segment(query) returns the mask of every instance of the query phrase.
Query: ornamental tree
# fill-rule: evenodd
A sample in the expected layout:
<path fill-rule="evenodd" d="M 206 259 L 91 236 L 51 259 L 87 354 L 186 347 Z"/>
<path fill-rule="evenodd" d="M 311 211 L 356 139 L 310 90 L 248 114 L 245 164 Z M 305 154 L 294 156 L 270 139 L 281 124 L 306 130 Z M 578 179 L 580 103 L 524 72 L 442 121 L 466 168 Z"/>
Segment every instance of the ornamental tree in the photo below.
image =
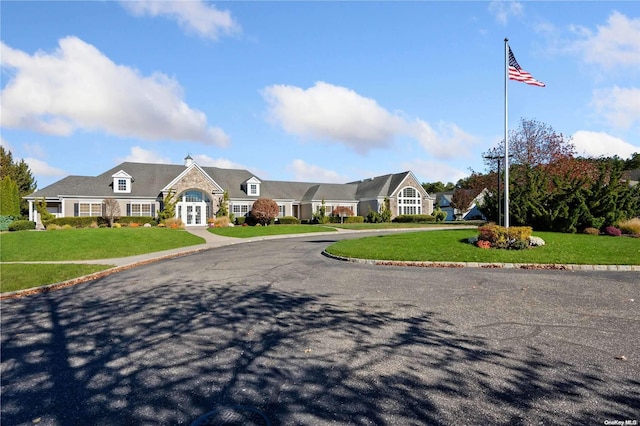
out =
<path fill-rule="evenodd" d="M 273 200 L 269 198 L 259 198 L 253 203 L 252 209 L 250 213 L 250 217 L 258 224 L 265 226 L 271 223 L 271 221 L 277 217 L 279 213 L 279 208 L 277 203 Z"/>
<path fill-rule="evenodd" d="M 105 217 L 108 221 L 110 227 L 113 227 L 115 220 L 119 218 L 121 213 L 119 203 L 116 199 L 112 198 L 105 198 L 103 202 L 105 207 Z"/>

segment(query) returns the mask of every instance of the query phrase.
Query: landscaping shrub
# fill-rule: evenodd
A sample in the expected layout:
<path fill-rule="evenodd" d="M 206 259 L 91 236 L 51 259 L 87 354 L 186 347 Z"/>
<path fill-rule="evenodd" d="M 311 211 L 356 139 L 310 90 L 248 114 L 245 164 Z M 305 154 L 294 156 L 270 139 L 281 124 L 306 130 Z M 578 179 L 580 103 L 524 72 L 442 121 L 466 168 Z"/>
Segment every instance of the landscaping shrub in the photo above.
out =
<path fill-rule="evenodd" d="M 479 227 L 479 240 L 488 241 L 492 247 L 506 249 L 514 249 L 519 250 L 529 247 L 529 243 L 532 232 L 532 227 L 513 227 L 507 228 L 493 224 L 492 224 Z"/>
<path fill-rule="evenodd" d="M 290 216 L 283 216 L 285 217 L 280 217 L 278 221 L 279 224 L 287 225 L 296 224 L 300 224 L 300 222 L 296 217 Z"/>
<path fill-rule="evenodd" d="M 374 211 L 370 209 L 367 214 L 366 218 L 366 222 L 371 223 L 379 223 L 383 222 L 382 217 L 379 213 Z"/>
<path fill-rule="evenodd" d="M 349 217 L 345 217 L 344 219 L 344 223 L 364 223 L 364 217 L 362 216 L 351 216 Z"/>
<path fill-rule="evenodd" d="M 435 221 L 435 217 L 431 215 L 427 215 L 421 214 L 422 215 L 415 214 L 417 215 L 400 215 L 393 219 L 393 222 L 402 223 L 418 223 L 433 222 Z"/>
<path fill-rule="evenodd" d="M 148 216 L 123 216 L 115 220 L 119 223 L 123 225 L 132 223 L 136 223 L 140 225 L 142 225 L 146 223 L 150 223 L 154 221 L 154 217 Z"/>
<path fill-rule="evenodd" d="M 447 215 L 447 212 L 441 210 L 437 210 L 433 213 L 436 222 L 442 222 L 446 219 Z"/>
<path fill-rule="evenodd" d="M 216 218 L 213 223 L 213 226 L 216 227 L 220 228 L 221 227 L 228 227 L 230 224 L 230 220 L 228 216 L 222 216 L 217 218 Z"/>
<path fill-rule="evenodd" d="M 253 204 L 250 213 L 250 217 L 258 224 L 264 225 L 273 224 L 275 219 L 279 213 L 279 208 L 277 203 L 273 200 L 269 198 L 258 198 Z"/>
<path fill-rule="evenodd" d="M 86 216 L 88 217 L 66 217 L 56 218 L 51 220 L 47 222 L 47 225 L 54 224 L 60 226 L 68 225 L 76 228 L 89 227 L 96 220 L 100 221 L 101 218 Z"/>
<path fill-rule="evenodd" d="M 241 226 L 245 224 L 246 220 L 246 217 L 242 216 L 240 217 L 236 217 L 235 219 L 236 225 L 237 225 Z"/>
<path fill-rule="evenodd" d="M 183 228 L 184 228 L 184 224 L 180 218 L 168 218 L 163 221 L 164 225 L 168 228 L 174 229 Z"/>
<path fill-rule="evenodd" d="M 4 231 L 8 230 L 9 225 L 16 219 L 12 216 L 8 215 L 0 215 L 0 231 Z"/>
<path fill-rule="evenodd" d="M 636 236 L 640 236 L 640 218 L 635 218 L 618 223 L 618 229 L 620 229 L 622 233 L 627 234 L 631 234 Z"/>
<path fill-rule="evenodd" d="M 61 227 L 62 230 L 70 230 L 75 228 L 68 224 L 66 224 Z"/>
<path fill-rule="evenodd" d="M 487 249 L 491 248 L 491 244 L 489 241 L 483 240 L 478 240 L 477 239 L 476 244 L 479 248 Z"/>
<path fill-rule="evenodd" d="M 584 234 L 593 235 L 599 235 L 600 233 L 599 229 L 592 227 L 587 227 L 589 228 L 585 228 L 583 231 Z"/>
<path fill-rule="evenodd" d="M 140 226 L 141 225 L 135 222 L 130 222 L 128 226 L 132 228 L 136 228 Z"/>
<path fill-rule="evenodd" d="M 35 229 L 36 225 L 36 223 L 32 221 L 26 220 L 15 220 L 8 226 L 8 230 L 11 231 L 33 230 Z"/>
<path fill-rule="evenodd" d="M 605 228 L 605 234 L 611 236 L 621 236 L 622 234 L 622 232 L 617 228 L 613 226 L 609 226 Z"/>
<path fill-rule="evenodd" d="M 62 227 L 53 223 L 50 223 L 46 225 L 46 230 L 49 231 L 54 231 L 62 229 L 60 228 Z"/>

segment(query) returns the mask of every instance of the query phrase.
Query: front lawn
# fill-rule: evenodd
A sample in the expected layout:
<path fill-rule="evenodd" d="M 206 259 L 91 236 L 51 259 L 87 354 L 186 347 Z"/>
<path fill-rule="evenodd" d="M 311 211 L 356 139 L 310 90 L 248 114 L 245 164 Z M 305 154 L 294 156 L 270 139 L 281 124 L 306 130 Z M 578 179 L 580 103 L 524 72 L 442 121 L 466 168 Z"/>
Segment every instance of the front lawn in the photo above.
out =
<path fill-rule="evenodd" d="M 477 230 L 448 230 L 444 231 L 429 231 L 377 236 L 337 242 L 326 249 L 328 253 L 345 257 L 381 260 L 503 263 L 575 264 L 618 265 L 640 265 L 640 238 L 616 237 L 540 232 L 533 233 L 546 241 L 546 246 L 517 251 L 513 250 L 482 249 L 467 243 L 468 238 L 477 235 Z"/>
<path fill-rule="evenodd" d="M 336 229 L 328 226 L 316 225 L 271 225 L 269 226 L 243 226 L 212 228 L 208 228 L 209 231 L 217 235 L 228 237 L 245 238 L 280 235 L 295 234 L 322 232 L 336 232 Z"/>
<path fill-rule="evenodd" d="M 57 283 L 65 281 L 111 268 L 113 265 L 77 264 L 4 264 L 2 267 L 2 278 L 0 281 L 0 292 L 10 292 Z"/>
<path fill-rule="evenodd" d="M 119 228 L 77 229 L 50 231 L 23 231 L 4 233 L 0 234 L 0 261 L 4 262 L 17 261 L 56 261 L 101 259 L 125 257 L 147 253 L 200 244 L 206 242 L 201 238 L 183 230 L 154 227 L 148 228 Z"/>

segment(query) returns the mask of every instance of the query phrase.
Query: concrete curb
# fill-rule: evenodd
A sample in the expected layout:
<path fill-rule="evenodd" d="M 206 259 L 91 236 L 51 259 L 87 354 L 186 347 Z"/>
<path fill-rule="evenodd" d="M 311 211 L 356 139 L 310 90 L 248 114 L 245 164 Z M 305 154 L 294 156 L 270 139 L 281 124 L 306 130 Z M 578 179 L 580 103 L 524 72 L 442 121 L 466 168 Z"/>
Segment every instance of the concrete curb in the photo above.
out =
<path fill-rule="evenodd" d="M 468 267 L 473 268 L 500 269 L 548 270 L 589 271 L 640 272 L 640 265 L 592 265 L 570 264 L 536 264 L 504 263 L 459 262 L 435 261 L 403 261 L 381 260 L 352 258 L 334 255 L 323 250 L 322 253 L 326 257 L 341 261 L 363 264 L 383 266 L 429 267 L 456 268 Z"/>

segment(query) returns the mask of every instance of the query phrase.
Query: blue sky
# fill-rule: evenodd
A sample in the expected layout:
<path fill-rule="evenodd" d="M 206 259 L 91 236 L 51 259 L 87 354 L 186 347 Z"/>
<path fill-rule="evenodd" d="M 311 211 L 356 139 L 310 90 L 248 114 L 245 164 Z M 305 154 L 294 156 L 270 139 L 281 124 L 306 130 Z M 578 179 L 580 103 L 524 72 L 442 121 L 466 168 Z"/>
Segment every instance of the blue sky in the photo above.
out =
<path fill-rule="evenodd" d="M 541 88 L 509 81 L 509 128 L 516 128 L 521 117 L 541 121 L 572 139 L 580 155 L 619 155 L 623 159 L 640 150 L 640 7 L 638 2 L 387 2 L 153 1 L 139 0 L 134 2 L 98 1 L 1 1 L 1 144 L 29 164 L 40 189 L 68 175 L 96 175 L 124 161 L 181 164 L 188 153 L 201 165 L 248 169 L 262 179 L 322 182 L 344 182 L 412 169 L 421 182 L 456 181 L 474 171 L 485 171 L 481 154 L 499 143 L 504 132 L 504 41 L 506 36 L 520 66 L 548 86 Z"/>

